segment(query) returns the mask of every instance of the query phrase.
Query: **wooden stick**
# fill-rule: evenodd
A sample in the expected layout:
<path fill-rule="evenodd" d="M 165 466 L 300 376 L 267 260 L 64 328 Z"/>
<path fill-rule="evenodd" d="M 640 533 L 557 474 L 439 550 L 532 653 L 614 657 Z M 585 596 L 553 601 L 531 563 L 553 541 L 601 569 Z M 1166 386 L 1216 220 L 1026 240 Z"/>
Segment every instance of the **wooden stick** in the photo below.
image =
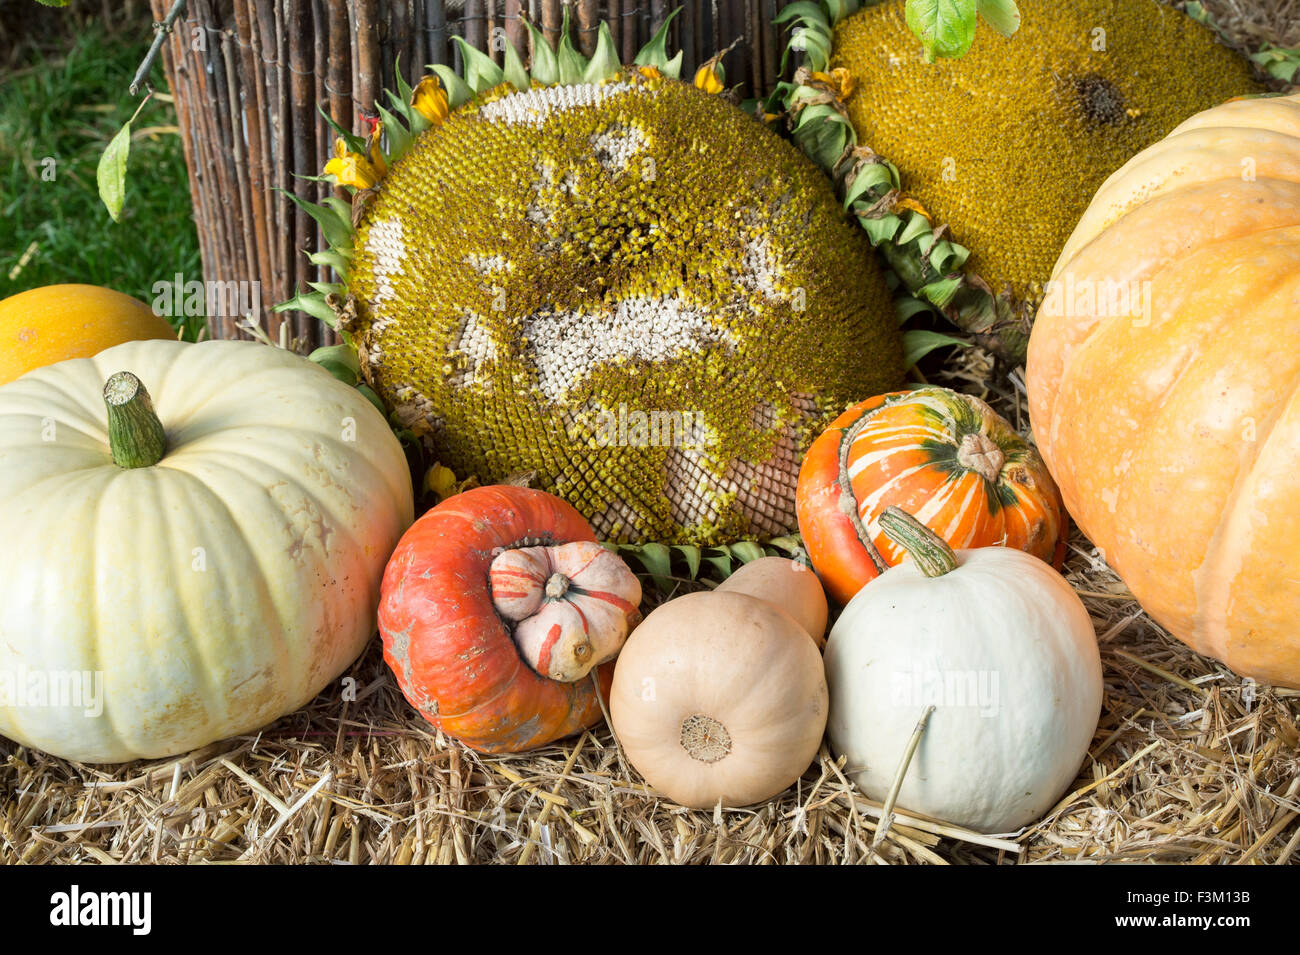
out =
<path fill-rule="evenodd" d="M 576 6 L 577 36 L 579 51 L 585 56 L 590 57 L 594 53 L 597 42 L 599 17 L 597 0 L 577 0 Z"/>
<path fill-rule="evenodd" d="M 256 31 L 253 26 L 249 0 L 235 0 L 234 6 L 237 40 L 241 57 L 240 80 L 243 92 L 243 120 L 247 133 L 247 154 L 248 188 L 251 210 L 251 220 L 247 223 L 251 235 L 250 240 L 254 247 L 255 273 L 250 277 L 265 284 L 273 280 L 269 254 L 263 128 L 264 118 L 261 108 L 260 60 L 255 51 Z M 263 295 L 270 295 L 273 288 L 263 287 Z M 263 306 L 270 304 L 264 297 Z"/>
<path fill-rule="evenodd" d="M 562 22 L 562 12 L 560 0 L 541 0 L 541 26 L 544 37 L 553 47 L 558 44 Z"/>
<path fill-rule="evenodd" d="M 428 36 L 428 43 L 427 64 L 446 64 L 448 60 L 448 45 L 445 9 L 442 0 L 425 0 L 425 7 Z"/>
<path fill-rule="evenodd" d="M 466 42 L 477 49 L 485 50 L 487 43 L 487 14 L 485 0 L 466 0 L 464 10 L 464 34 Z"/>
<path fill-rule="evenodd" d="M 256 224 L 253 214 L 251 181 L 239 87 L 239 52 L 236 32 L 222 34 L 221 47 L 229 112 L 224 118 L 229 122 L 229 141 L 232 146 L 230 158 L 237 202 L 229 207 L 231 217 L 238 209 L 238 219 L 231 231 L 235 246 L 235 257 L 224 279 L 247 282 L 255 281 L 258 274 Z M 241 316 L 234 314 L 221 316 L 223 324 L 228 321 L 232 326 Z M 223 295 L 220 300 L 227 310 L 231 310 L 231 304 Z M 240 298 L 236 296 L 235 311 L 241 303 Z"/>
<path fill-rule="evenodd" d="M 298 177 L 320 172 L 311 168 L 311 159 L 314 154 L 312 114 L 314 107 L 311 94 L 310 26 L 306 8 L 309 0 L 288 0 L 284 5 L 284 22 L 288 48 L 287 75 L 289 88 L 288 119 L 290 142 L 286 172 L 291 174 L 288 187 L 294 194 L 309 201 L 314 200 L 314 189 Z M 294 287 L 304 291 L 310 278 L 309 265 L 301 251 L 316 246 L 316 225 L 305 212 L 295 206 L 290 213 L 290 268 Z M 296 336 L 305 332 L 305 315 L 287 313 L 280 318 L 289 318 L 292 335 Z M 272 340 L 278 340 L 279 325 L 266 328 Z"/>
<path fill-rule="evenodd" d="M 894 807 L 910 764 L 931 716 L 936 708 L 932 703 L 925 709 L 916 726 L 901 760 L 881 811 L 881 818 L 871 844 L 871 848 L 874 852 L 885 838 L 894 820 Z"/>
<path fill-rule="evenodd" d="M 522 4 L 521 0 L 505 0 L 503 17 L 506 39 L 522 57 L 526 54 L 526 30 L 521 16 Z"/>
<path fill-rule="evenodd" d="M 356 37 L 357 41 L 354 101 L 361 115 L 373 115 L 374 104 L 379 96 L 378 82 L 380 70 L 378 35 L 377 0 L 359 0 L 351 5 L 355 15 Z"/>

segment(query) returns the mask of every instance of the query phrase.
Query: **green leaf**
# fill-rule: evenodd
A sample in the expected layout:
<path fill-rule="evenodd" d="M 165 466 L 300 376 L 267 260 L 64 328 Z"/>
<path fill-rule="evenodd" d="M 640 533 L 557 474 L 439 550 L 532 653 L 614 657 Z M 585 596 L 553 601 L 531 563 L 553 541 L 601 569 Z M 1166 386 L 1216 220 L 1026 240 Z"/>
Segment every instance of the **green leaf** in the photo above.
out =
<path fill-rule="evenodd" d="M 388 416 L 388 412 L 379 396 L 366 383 L 359 383 L 356 388 L 362 395 L 366 397 L 386 420 Z"/>
<path fill-rule="evenodd" d="M 733 564 L 730 549 L 724 545 L 719 545 L 702 552 L 701 557 L 702 561 L 712 567 L 717 573 L 720 578 L 724 579 L 731 574 Z"/>
<path fill-rule="evenodd" d="M 559 82 L 559 67 L 555 53 L 540 30 L 529 20 L 524 20 L 525 24 L 530 33 L 532 50 L 530 66 L 531 79 L 545 86 L 550 86 Z"/>
<path fill-rule="evenodd" d="M 660 590 L 667 593 L 674 589 L 671 567 L 671 552 L 669 547 L 661 543 L 651 542 L 639 545 L 626 545 L 619 550 L 635 557 Z"/>
<path fill-rule="evenodd" d="M 929 283 L 916 290 L 917 295 L 928 300 L 937 307 L 941 309 L 945 308 L 964 284 L 964 277 L 960 274 L 947 276 Z"/>
<path fill-rule="evenodd" d="M 820 104 L 806 108 L 801 112 L 793 134 L 796 141 L 807 155 L 826 169 L 832 168 L 843 155 L 847 147 L 856 141 L 856 135 L 849 121 L 828 104 Z"/>
<path fill-rule="evenodd" d="M 914 210 L 910 210 L 902 232 L 896 237 L 895 242 L 900 245 L 904 245 L 920 237 L 933 235 L 933 225 L 927 218 Z"/>
<path fill-rule="evenodd" d="M 346 256 L 336 249 L 325 249 L 308 254 L 308 259 L 313 265 L 327 267 L 333 269 L 342 279 L 346 280 L 350 270 L 350 264 Z"/>
<path fill-rule="evenodd" d="M 669 28 L 672 21 L 681 9 L 680 5 L 667 16 L 657 32 L 638 52 L 634 59 L 634 65 L 654 67 L 662 73 L 675 79 L 680 79 L 680 69 L 683 55 L 680 50 L 671 60 L 667 57 L 666 47 Z"/>
<path fill-rule="evenodd" d="M 744 563 L 748 563 L 766 556 L 761 546 L 753 541 L 741 541 L 730 545 L 730 549 L 733 556 L 738 558 Z"/>
<path fill-rule="evenodd" d="M 901 224 L 901 220 L 897 215 L 890 214 L 875 218 L 859 218 L 859 222 L 874 246 L 878 246 L 882 243 L 892 239 Z"/>
<path fill-rule="evenodd" d="M 589 83 L 595 83 L 615 74 L 621 69 L 621 63 L 615 49 L 608 25 L 605 21 L 600 22 L 596 48 L 583 76 L 583 81 Z"/>
<path fill-rule="evenodd" d="M 977 0 L 977 10 L 980 17 L 1004 37 L 1010 37 L 1018 31 L 1021 20 L 1021 15 L 1014 0 Z"/>
<path fill-rule="evenodd" d="M 475 93 L 453 69 L 445 64 L 432 64 L 427 67 L 437 75 L 448 95 L 449 109 L 453 110 L 475 98 Z"/>
<path fill-rule="evenodd" d="M 828 33 L 832 22 L 828 18 L 826 10 L 818 3 L 807 0 L 798 0 L 785 6 L 773 19 L 773 23 L 779 25 L 795 19 L 800 19 L 811 25 L 819 26 Z"/>
<path fill-rule="evenodd" d="M 1287 83 L 1293 83 L 1297 72 L 1300 68 L 1300 50 L 1267 47 L 1261 51 L 1251 54 L 1250 58 L 1264 69 L 1269 76 Z"/>
<path fill-rule="evenodd" d="M 531 87 L 529 76 L 513 44 L 507 41 L 505 46 L 503 71 L 504 79 L 518 91 L 526 91 Z"/>
<path fill-rule="evenodd" d="M 114 222 L 118 222 L 124 203 L 126 167 L 130 149 L 131 122 L 127 121 L 121 128 L 111 141 L 100 158 L 97 170 L 97 182 L 100 197 Z"/>
<path fill-rule="evenodd" d="M 337 295 L 341 295 L 346 293 L 346 286 L 341 283 L 331 283 L 308 281 L 307 284 L 315 291 L 327 296 L 332 294 Z"/>
<path fill-rule="evenodd" d="M 582 56 L 572 44 L 570 24 L 570 8 L 566 3 L 562 24 L 560 42 L 556 52 L 559 69 L 559 82 L 564 85 L 575 85 L 582 82 L 588 65 L 586 58 Z"/>
<path fill-rule="evenodd" d="M 955 58 L 963 56 L 969 49 L 973 41 L 977 21 L 976 10 L 976 0 L 907 0 L 905 11 L 907 25 L 921 41 L 927 62 L 932 62 L 936 57 Z"/>
<path fill-rule="evenodd" d="M 413 142 L 412 136 L 406 125 L 401 122 L 383 107 L 376 104 L 376 108 L 382 118 L 387 144 L 386 156 L 389 162 L 395 162 L 403 156 Z"/>
<path fill-rule="evenodd" d="M 860 7 L 860 0 L 825 0 L 832 24 L 837 24 L 842 20 L 856 13 Z"/>
<path fill-rule="evenodd" d="M 681 555 L 687 566 L 688 572 L 688 577 L 693 580 L 698 578 L 701 559 L 701 552 L 699 548 L 691 545 L 674 545 L 672 549 Z"/>
<path fill-rule="evenodd" d="M 805 63 L 810 69 L 820 72 L 828 68 L 831 57 L 833 42 L 830 33 L 825 33 L 814 27 L 797 27 L 797 33 L 790 41 L 791 48 L 803 53 Z"/>
<path fill-rule="evenodd" d="M 335 197 L 330 197 L 326 202 L 334 201 L 330 206 L 317 205 L 301 198 L 288 190 L 278 189 L 281 193 L 315 220 L 320 226 L 326 242 L 331 248 L 352 248 L 353 236 L 350 213 L 340 212 L 336 205 L 348 209 L 347 205 Z"/>
<path fill-rule="evenodd" d="M 845 192 L 845 209 L 851 208 L 854 202 L 863 197 L 865 193 L 878 191 L 880 195 L 894 188 L 890 170 L 884 163 L 871 163 L 860 167 L 852 183 Z M 872 204 L 878 196 L 874 194 L 867 199 Z"/>
<path fill-rule="evenodd" d="M 307 293 L 298 292 L 292 299 L 272 306 L 272 312 L 279 313 L 292 310 L 301 311 L 323 322 L 331 328 L 335 328 L 337 324 L 337 316 L 325 301 L 325 296 L 319 292 Z"/>
<path fill-rule="evenodd" d="M 894 301 L 899 326 L 903 325 L 912 318 L 921 313 L 933 313 L 933 308 L 928 302 L 909 295 L 897 296 Z"/>
<path fill-rule="evenodd" d="M 765 542 L 764 547 L 794 557 L 803 554 L 802 539 L 796 535 L 789 535 L 773 538 Z"/>
<path fill-rule="evenodd" d="M 637 546 L 637 557 L 651 574 L 664 577 L 671 576 L 671 555 L 669 547 L 661 543 L 652 542 Z"/>
<path fill-rule="evenodd" d="M 911 368 L 924 356 L 941 347 L 951 346 L 970 347 L 970 342 L 941 333 L 923 329 L 914 329 L 903 332 L 904 368 Z"/>
<path fill-rule="evenodd" d="M 38 0 L 38 2 L 45 6 L 50 7 L 62 8 L 68 5 L 69 0 Z"/>
<path fill-rule="evenodd" d="M 337 344 L 318 348 L 308 356 L 309 360 L 319 364 L 332 374 L 338 380 L 350 386 L 356 386 L 360 376 L 360 366 L 357 354 L 349 345 Z"/>
<path fill-rule="evenodd" d="M 463 58 L 466 84 L 477 94 L 499 85 L 505 81 L 504 71 L 488 55 L 468 44 L 462 37 L 454 36 L 452 38 L 459 48 Z"/>
<path fill-rule="evenodd" d="M 343 138 L 349 151 L 364 154 L 366 153 L 366 142 L 364 138 L 356 135 L 345 129 L 325 111 L 323 107 L 318 104 L 317 110 L 338 137 Z"/>

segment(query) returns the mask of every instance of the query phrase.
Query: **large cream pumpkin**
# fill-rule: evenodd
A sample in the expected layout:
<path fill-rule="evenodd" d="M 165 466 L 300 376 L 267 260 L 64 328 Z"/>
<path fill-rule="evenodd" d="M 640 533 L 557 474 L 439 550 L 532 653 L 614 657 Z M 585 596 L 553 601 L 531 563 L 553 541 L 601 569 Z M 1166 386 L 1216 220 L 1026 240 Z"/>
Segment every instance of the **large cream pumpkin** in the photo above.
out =
<path fill-rule="evenodd" d="M 36 370 L 0 390 L 0 735 L 63 757 L 93 762 L 165 757 L 264 725 L 306 703 L 355 660 L 373 633 L 380 581 L 388 555 L 412 519 L 412 494 L 405 456 L 384 419 L 364 397 L 298 355 L 254 343 L 149 341 L 126 344 Z M 106 399 L 117 402 L 114 447 L 110 449 Z M 165 440 L 161 459 L 149 465 L 149 444 Z M 134 373 L 149 394 L 138 393 L 122 371 Z"/>
<path fill-rule="evenodd" d="M 1236 100 L 1194 116 L 1118 170 L 1102 185 L 1062 253 L 1030 340 L 1027 380 L 1034 436 L 1072 516 L 1153 617 L 1196 650 L 1222 660 L 1241 675 L 1300 688 L 1300 391 L 1300 141 L 1300 96 Z"/>

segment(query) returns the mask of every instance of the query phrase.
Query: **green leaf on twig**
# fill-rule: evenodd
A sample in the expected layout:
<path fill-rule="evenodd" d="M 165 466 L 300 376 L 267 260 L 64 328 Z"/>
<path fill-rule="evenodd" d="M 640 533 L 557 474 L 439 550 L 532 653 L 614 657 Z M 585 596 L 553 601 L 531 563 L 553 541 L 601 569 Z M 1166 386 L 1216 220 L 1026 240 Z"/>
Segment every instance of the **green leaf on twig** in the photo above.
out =
<path fill-rule="evenodd" d="M 99 194 L 114 222 L 118 222 L 124 204 L 125 186 L 125 176 L 130 147 L 131 122 L 127 121 L 113 138 L 101 156 L 96 174 Z"/>

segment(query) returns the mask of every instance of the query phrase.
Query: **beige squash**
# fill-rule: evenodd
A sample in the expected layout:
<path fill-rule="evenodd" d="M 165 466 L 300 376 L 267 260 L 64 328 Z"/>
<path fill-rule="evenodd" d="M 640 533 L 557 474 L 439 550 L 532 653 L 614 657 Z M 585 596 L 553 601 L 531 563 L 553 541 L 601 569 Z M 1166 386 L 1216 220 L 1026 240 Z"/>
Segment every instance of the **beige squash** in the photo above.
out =
<path fill-rule="evenodd" d="M 735 592 L 690 593 L 661 605 L 631 634 L 616 663 L 610 703 L 613 727 L 630 761 L 653 787 L 681 805 L 697 808 L 750 805 L 777 796 L 799 778 L 816 755 L 827 721 L 828 695 L 821 657 L 803 625 L 771 603 Z"/>
<path fill-rule="evenodd" d="M 828 607 L 825 592 L 816 573 L 806 565 L 780 556 L 768 556 L 750 562 L 744 565 L 717 587 L 715 592 L 734 592 L 749 595 L 773 604 L 788 613 L 806 629 L 820 647 L 824 644 L 828 613 Z"/>

